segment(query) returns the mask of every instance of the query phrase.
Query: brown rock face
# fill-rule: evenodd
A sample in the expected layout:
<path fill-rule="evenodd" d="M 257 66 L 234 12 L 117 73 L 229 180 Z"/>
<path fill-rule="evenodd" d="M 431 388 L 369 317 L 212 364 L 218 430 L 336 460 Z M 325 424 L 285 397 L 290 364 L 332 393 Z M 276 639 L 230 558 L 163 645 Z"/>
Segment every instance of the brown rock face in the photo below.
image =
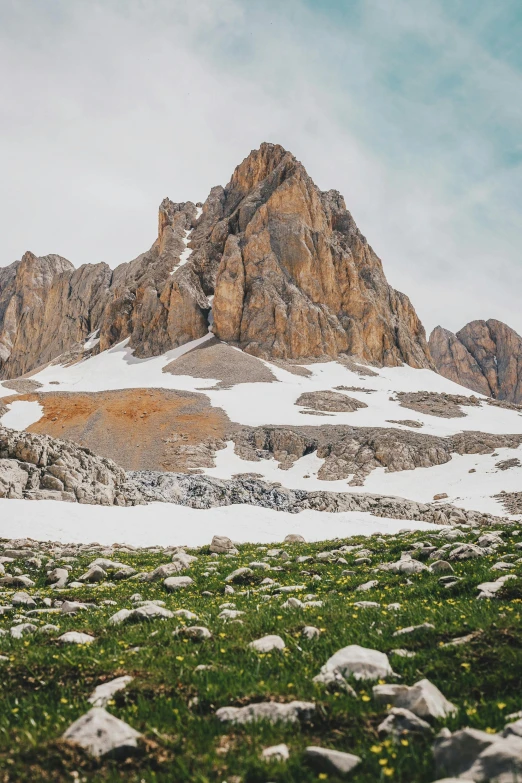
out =
<path fill-rule="evenodd" d="M 416 367 L 431 367 L 423 328 L 408 298 L 388 286 L 380 261 L 358 230 L 339 193 L 319 191 L 302 166 L 292 155 L 277 145 L 264 144 L 237 168 L 220 201 L 222 216 L 212 231 L 213 256 L 221 256 L 216 279 L 214 304 L 214 331 L 221 339 L 235 343 L 248 352 L 264 357 L 294 358 L 347 352 L 384 365 L 395 365 L 406 362 Z"/>
<path fill-rule="evenodd" d="M 85 265 L 77 269 L 59 255 L 39 258 L 27 252 L 22 260 L 0 270 L 0 379 L 24 374 L 65 353 L 81 355 L 87 335 L 99 329 L 99 342 L 94 351 L 102 351 L 127 338 L 139 357 L 154 356 L 207 334 L 210 324 L 217 337 L 261 358 L 290 359 L 347 353 L 384 365 L 394 366 L 405 362 L 415 367 L 432 367 L 424 330 L 408 298 L 387 285 L 381 263 L 356 226 L 338 191 L 319 192 L 301 164 L 279 145 L 263 144 L 237 167 L 228 186 L 213 188 L 198 217 L 196 206 L 190 202 L 176 204 L 165 198 L 159 209 L 158 237 L 149 251 L 112 271 L 106 264 Z"/>
<path fill-rule="evenodd" d="M 429 344 L 432 357 L 439 372 L 447 378 L 475 391 L 497 399 L 515 403 L 522 402 L 522 338 L 511 328 L 499 321 L 492 319 L 485 321 L 472 321 L 455 335 L 439 326 L 431 334 Z"/>
<path fill-rule="evenodd" d="M 0 378 L 12 378 L 28 372 L 64 354 L 80 354 L 89 333 L 99 330 L 99 344 L 96 350 L 103 350 L 128 337 L 139 356 L 151 356 L 207 333 L 207 322 L 196 302 L 202 302 L 208 309 L 208 302 L 202 293 L 199 281 L 186 267 L 179 268 L 181 254 L 185 249 L 184 239 L 195 220 L 196 206 L 190 202 L 175 205 L 166 198 L 160 206 L 158 238 L 149 251 L 112 270 L 105 264 L 83 265 L 77 269 L 63 257 L 52 255 L 38 258 L 28 251 L 20 261 L 0 270 Z M 176 301 L 176 293 L 182 305 L 170 308 L 171 301 Z"/>

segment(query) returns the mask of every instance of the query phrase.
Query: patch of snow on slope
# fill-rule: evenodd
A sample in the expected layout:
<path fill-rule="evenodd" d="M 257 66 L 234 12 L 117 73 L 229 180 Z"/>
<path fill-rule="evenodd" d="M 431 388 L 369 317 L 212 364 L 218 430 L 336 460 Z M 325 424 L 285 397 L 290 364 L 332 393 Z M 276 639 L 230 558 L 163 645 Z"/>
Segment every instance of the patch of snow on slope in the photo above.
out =
<path fill-rule="evenodd" d="M 265 362 L 279 382 L 265 383 L 260 382 L 239 384 L 230 388 L 209 388 L 216 385 L 216 380 L 161 372 L 164 366 L 212 337 L 211 333 L 160 356 L 144 359 L 137 359 L 125 341 L 100 354 L 69 367 L 49 366 L 32 377 L 45 385 L 41 391 L 57 391 L 48 382 L 59 381 L 61 391 L 99 391 L 133 388 L 161 388 L 194 391 L 205 389 L 212 405 L 223 409 L 232 421 L 248 426 L 273 425 L 344 425 L 362 427 L 398 427 L 388 421 L 413 418 L 424 424 L 419 433 L 443 436 L 452 435 L 462 431 L 480 431 L 495 434 L 508 433 L 513 434 L 522 433 L 522 417 L 518 412 L 487 405 L 464 407 L 464 417 L 448 419 L 417 412 L 400 406 L 394 395 L 400 391 L 428 391 L 467 395 L 467 390 L 430 370 L 417 370 L 408 366 L 374 369 L 377 374 L 373 376 L 360 375 L 335 361 L 307 365 L 310 377 L 297 375 L 270 363 Z M 312 412 L 304 414 L 295 403 L 301 393 L 334 389 L 339 386 L 357 387 L 369 391 L 351 391 L 346 393 L 369 406 L 350 413 L 333 413 L 325 416 Z"/>
<path fill-rule="evenodd" d="M 168 373 L 163 373 L 164 366 L 212 338 L 212 334 L 207 334 L 202 337 L 181 346 L 157 357 L 142 359 L 135 357 L 132 349 L 128 347 L 128 339 L 97 355 L 68 367 L 57 365 L 50 365 L 31 377 L 43 385 L 39 391 L 44 392 L 58 391 L 83 392 L 93 392 L 137 388 L 162 388 L 194 391 L 197 386 L 202 387 L 211 386 L 217 384 L 217 379 L 197 379 L 187 376 L 173 376 Z"/>
<path fill-rule="evenodd" d="M 0 382 L 0 398 L 13 395 L 17 393 L 15 391 L 4 386 L 2 382 Z"/>
<path fill-rule="evenodd" d="M 4 426 L 18 431 L 27 429 L 30 426 L 38 421 L 43 416 L 43 409 L 40 403 L 35 401 L 14 401 L 8 405 L 8 410 L 0 419 L 0 423 Z"/>
<path fill-rule="evenodd" d="M 83 347 L 84 351 L 92 350 L 100 341 L 99 337 L 100 329 L 97 329 L 89 335 Z"/>
<path fill-rule="evenodd" d="M 258 473 L 265 481 L 282 483 L 286 488 L 319 491 L 364 493 L 396 496 L 423 503 L 432 502 L 434 495 L 444 492 L 449 496 L 444 502 L 464 508 L 502 516 L 506 513 L 501 503 L 493 497 L 502 491 L 511 492 L 519 491 L 522 486 L 522 466 L 503 471 L 495 467 L 499 461 L 517 457 L 522 461 L 522 446 L 517 449 L 497 449 L 494 455 L 453 455 L 451 461 L 442 465 L 416 469 L 412 471 L 388 472 L 383 468 L 376 468 L 366 479 L 363 486 L 349 486 L 349 479 L 330 481 L 318 479 L 317 475 L 324 462 L 315 452 L 296 460 L 288 470 L 280 470 L 276 459 L 265 459 L 258 461 L 245 460 L 234 453 L 234 442 L 228 442 L 226 448 L 215 452 L 215 467 L 204 469 L 204 474 L 227 480 L 240 473 Z"/>
<path fill-rule="evenodd" d="M 404 528 L 424 530 L 441 528 L 426 523 L 375 517 L 365 512 L 334 513 L 310 511 L 294 514 L 247 505 L 236 505 L 205 510 L 198 510 L 176 505 L 159 503 L 128 508 L 95 506 L 48 501 L 8 500 L 0 498 L 0 536 L 7 538 L 20 537 L 76 543 L 88 543 L 87 539 L 108 545 L 118 542 L 136 546 L 169 545 L 201 546 L 210 543 L 214 534 L 225 535 L 238 542 L 264 543 L 281 542 L 288 533 L 301 533 L 308 542 L 357 535 L 370 535 L 375 532 L 392 533 Z"/>
<path fill-rule="evenodd" d="M 185 230 L 184 234 L 183 241 L 185 248 L 181 253 L 179 262 L 171 273 L 171 275 L 188 262 L 193 251 L 188 246 L 193 229 L 188 229 L 190 230 Z M 197 208 L 196 215 L 196 221 L 200 217 L 202 212 L 202 208 Z"/>

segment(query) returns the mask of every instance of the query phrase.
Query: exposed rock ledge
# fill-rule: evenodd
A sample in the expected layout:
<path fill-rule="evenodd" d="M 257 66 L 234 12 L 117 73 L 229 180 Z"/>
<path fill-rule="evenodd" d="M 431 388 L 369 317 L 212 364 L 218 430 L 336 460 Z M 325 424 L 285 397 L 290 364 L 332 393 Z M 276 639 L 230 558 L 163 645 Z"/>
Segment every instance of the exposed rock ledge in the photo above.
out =
<path fill-rule="evenodd" d="M 425 504 L 394 497 L 364 494 L 337 493 L 324 491 L 310 492 L 288 489 L 246 476 L 226 481 L 204 476 L 146 471 L 127 473 L 110 460 L 98 457 L 87 449 L 50 437 L 15 431 L 0 427 L 0 497 L 15 499 L 54 500 L 92 504 L 129 506 L 151 502 L 166 502 L 197 508 L 209 508 L 234 504 L 247 504 L 294 513 L 308 509 L 328 512 L 367 511 L 376 516 L 430 522 L 443 525 L 473 524 L 496 524 L 502 520 L 498 517 L 461 509 L 448 505 Z"/>
<path fill-rule="evenodd" d="M 0 426 L 0 497 L 17 499 L 22 498 L 38 500 L 58 500 L 88 504 L 128 506 L 145 503 L 144 499 L 128 479 L 125 471 L 110 460 L 97 456 L 87 449 L 68 442 L 46 436 L 14 431 Z"/>
<path fill-rule="evenodd" d="M 506 524 L 506 519 L 488 514 L 459 508 L 451 505 L 426 504 L 397 497 L 367 494 L 296 490 L 287 489 L 276 483 L 272 484 L 258 479 L 245 476 L 236 479 L 224 480 L 203 476 L 145 471 L 129 473 L 141 493 L 147 500 L 168 502 L 199 509 L 204 509 L 235 504 L 248 504 L 293 513 L 309 510 L 332 512 L 344 512 L 353 511 L 368 512 L 375 516 L 427 522 L 442 525 L 457 525 L 462 524 L 481 525 Z"/>

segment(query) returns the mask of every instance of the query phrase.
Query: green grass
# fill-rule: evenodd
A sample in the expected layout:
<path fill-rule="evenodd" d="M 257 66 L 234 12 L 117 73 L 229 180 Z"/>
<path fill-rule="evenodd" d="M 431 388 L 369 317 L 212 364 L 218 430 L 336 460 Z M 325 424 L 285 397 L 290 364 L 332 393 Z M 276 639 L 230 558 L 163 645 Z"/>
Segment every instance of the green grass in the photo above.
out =
<path fill-rule="evenodd" d="M 521 709 L 522 634 L 520 580 L 509 585 L 501 599 L 476 601 L 476 585 L 500 576 L 489 568 L 506 553 L 522 555 L 513 545 L 522 538 L 506 534 L 496 554 L 454 565 L 461 582 L 449 591 L 439 584 L 437 575 L 425 572 L 411 577 L 373 572 L 376 563 L 395 560 L 414 541 L 430 539 L 429 533 L 413 533 L 384 542 L 362 537 L 321 544 L 284 545 L 292 560 L 282 563 L 285 571 L 262 573 L 284 584 L 306 584 L 305 593 L 315 593 L 325 605 L 305 611 L 280 609 L 285 596 L 263 601 L 257 584 L 236 587 L 235 596 L 224 596 L 224 577 L 232 570 L 264 556 L 255 545 L 241 546 L 239 557 L 214 559 L 201 550 L 189 573 L 195 585 L 170 595 L 161 583 L 147 584 L 128 580 L 111 587 L 100 586 L 61 590 L 59 597 L 100 603 L 107 598 L 117 601 L 117 607 L 103 607 L 71 617 L 48 615 L 36 623 L 58 623 L 61 633 L 75 629 L 93 634 L 97 640 L 90 646 L 59 646 L 51 637 L 37 634 L 18 641 L 0 636 L 0 653 L 10 658 L 0 664 L 2 695 L 0 702 L 0 783 L 15 781 L 170 781 L 252 783 L 336 780 L 335 776 L 321 777 L 305 763 L 303 748 L 315 744 L 360 755 L 363 760 L 350 779 L 362 783 L 389 780 L 427 783 L 436 779 L 429 739 L 408 737 L 407 744 L 379 741 L 376 728 L 386 715 L 386 707 L 373 701 L 371 683 L 352 682 L 360 698 L 326 691 L 311 681 L 331 654 L 351 643 L 387 652 L 401 646 L 416 652 L 415 658 L 390 657 L 392 665 L 407 685 L 427 676 L 459 709 L 457 715 L 434 728 L 471 726 L 495 731 L 503 728 L 507 714 Z M 140 755 L 123 762 L 95 760 L 59 739 L 67 727 L 90 708 L 87 698 L 97 684 L 126 673 L 136 679 L 115 697 L 107 709 L 145 735 Z M 139 591 L 145 599 L 162 598 L 170 609 L 187 608 L 200 615 L 197 624 L 207 625 L 214 638 L 201 644 L 173 637 L 172 630 L 185 623 L 177 619 L 111 627 L 106 620 L 121 607 L 131 607 L 129 596 Z M 299 726 L 254 724 L 241 728 L 219 723 L 214 716 L 216 708 L 272 699 L 280 701 L 313 700 L 318 707 L 311 723 Z M 350 565 L 294 562 L 298 555 L 314 553 L 346 543 L 363 543 L 372 550 L 372 565 L 352 566 L 355 554 L 345 556 Z M 248 649 L 248 642 L 268 633 L 280 634 L 288 649 L 262 656 Z M 170 558 L 142 551 L 113 557 L 142 570 L 151 570 Z M 292 754 L 285 764 L 262 762 L 259 754 L 264 747 L 286 741 Z M 244 613 L 242 625 L 218 621 L 219 604 L 232 600 Z M 45 569 L 30 574 L 37 584 L 27 592 L 53 598 L 58 594 L 45 584 Z M 395 629 L 429 621 L 436 630 L 393 639 Z M 401 610 L 357 609 L 352 605 L 359 600 L 401 603 Z M 442 643 L 475 630 L 484 632 L 468 645 L 443 649 Z M 323 631 L 318 639 L 307 641 L 300 636 L 303 625 L 315 625 Z M 367 593 L 355 592 L 356 585 L 377 577 L 380 585 Z M 98 554 L 82 556 L 72 574 L 78 577 Z M 201 576 L 210 563 L 219 565 L 218 575 Z M 214 664 L 214 671 L 194 672 L 197 664 Z M 0 616 L 0 627 L 10 628 L 12 618 Z M 357 576 L 340 577 L 344 568 L 353 568 Z M 321 576 L 321 582 L 300 573 L 302 569 Z M 7 603 L 12 590 L 4 590 L 0 603 Z M 212 597 L 201 596 L 203 590 L 212 591 Z M 522 575 L 520 563 L 512 571 Z M 476 540 L 473 534 L 460 539 Z"/>

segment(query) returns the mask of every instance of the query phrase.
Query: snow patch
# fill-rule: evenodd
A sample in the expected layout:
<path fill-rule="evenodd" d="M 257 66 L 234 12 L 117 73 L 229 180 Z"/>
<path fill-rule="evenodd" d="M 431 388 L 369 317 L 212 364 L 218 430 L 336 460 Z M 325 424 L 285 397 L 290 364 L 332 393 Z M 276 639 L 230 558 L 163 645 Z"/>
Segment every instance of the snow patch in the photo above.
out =
<path fill-rule="evenodd" d="M 156 503 L 128 508 L 95 506 L 48 501 L 8 500 L 0 498 L 0 537 L 28 537 L 38 540 L 60 541 L 64 543 L 87 543 L 86 538 L 108 546 L 116 542 L 140 546 L 158 545 L 162 546 L 175 545 L 200 546 L 209 544 L 214 534 L 225 535 L 238 542 L 263 543 L 281 542 L 288 533 L 300 533 L 308 541 L 317 541 L 356 535 L 370 535 L 376 532 L 394 533 L 403 528 L 423 530 L 440 529 L 427 523 L 376 517 L 366 512 L 335 513 L 310 511 L 294 514 L 247 505 L 238 505 L 202 510 L 169 504 Z"/>
<path fill-rule="evenodd" d="M 88 351 L 93 349 L 100 341 L 99 337 L 100 329 L 97 329 L 89 335 L 83 347 L 84 351 Z"/>
<path fill-rule="evenodd" d="M 0 423 L 4 426 L 17 431 L 25 430 L 30 426 L 40 420 L 43 414 L 43 409 L 40 403 L 35 401 L 14 401 L 7 406 L 8 410 L 0 419 Z"/>
<path fill-rule="evenodd" d="M 473 396 L 471 392 L 432 371 L 405 366 L 394 368 L 373 368 L 377 375 L 364 376 L 335 361 L 307 365 L 309 377 L 298 375 L 269 362 L 264 362 L 279 382 L 266 383 L 260 382 L 239 384 L 229 388 L 214 388 L 218 380 L 162 372 L 166 365 L 212 337 L 210 333 L 205 336 L 159 356 L 139 360 L 125 341 L 100 354 L 68 367 L 52 365 L 31 377 L 45 385 L 41 391 L 54 391 L 50 381 L 59 381 L 62 391 L 101 391 L 132 388 L 161 388 L 188 391 L 206 391 L 212 405 L 223 409 L 232 421 L 249 426 L 275 425 L 296 426 L 311 425 L 322 426 L 330 424 L 363 427 L 398 428 L 389 421 L 413 418 L 424 425 L 415 432 L 443 437 L 466 431 L 517 434 L 522 433 L 522 417 L 519 412 L 485 404 L 463 407 L 465 417 L 449 419 L 438 417 L 401 407 L 396 397 L 397 392 L 426 391 Z M 348 395 L 365 403 L 368 407 L 352 412 L 343 412 L 321 415 L 316 412 L 303 413 L 303 408 L 295 404 L 301 393 L 336 389 L 340 386 L 355 387 L 362 391 L 346 391 Z"/>

